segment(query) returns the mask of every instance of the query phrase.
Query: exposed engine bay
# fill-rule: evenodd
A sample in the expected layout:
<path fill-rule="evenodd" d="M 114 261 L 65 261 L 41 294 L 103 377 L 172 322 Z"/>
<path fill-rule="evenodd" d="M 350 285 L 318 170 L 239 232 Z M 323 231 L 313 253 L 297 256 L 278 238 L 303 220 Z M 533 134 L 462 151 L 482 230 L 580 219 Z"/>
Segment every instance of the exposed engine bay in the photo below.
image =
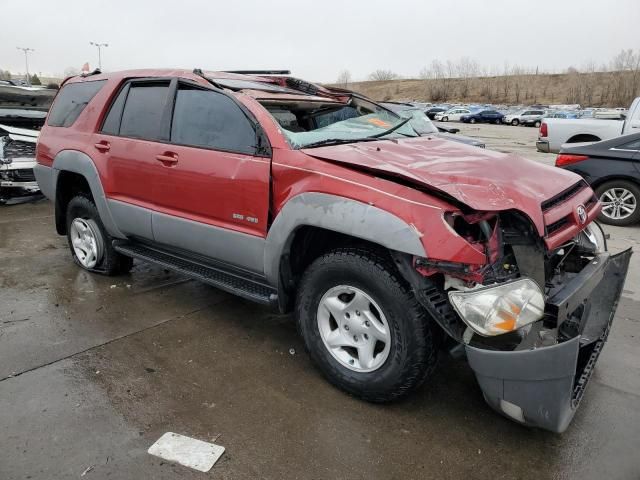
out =
<path fill-rule="evenodd" d="M 574 337 L 579 333 L 580 320 L 586 314 L 584 305 L 578 305 L 574 311 L 564 313 L 568 318 L 559 319 L 546 303 L 555 297 L 600 255 L 606 253 L 606 238 L 600 226 L 594 222 L 590 224 L 572 240 L 551 251 L 546 250 L 543 241 L 526 218 L 519 212 L 510 211 L 497 214 L 449 214 L 444 218 L 451 228 L 475 247 L 483 249 L 489 262 L 485 265 L 477 266 L 415 258 L 412 270 L 417 271 L 422 279 L 412 276 L 421 286 L 415 290 L 421 302 L 452 338 L 461 343 L 487 349 L 508 351 L 549 346 Z M 525 279 L 530 282 L 529 288 L 533 293 L 538 288 L 536 319 L 520 327 L 516 320 L 523 312 L 517 302 L 494 313 L 499 317 L 499 329 L 485 330 L 464 320 L 459 307 L 454 300 L 457 293 L 482 296 L 482 302 L 488 302 L 487 295 L 501 285 L 509 284 L 511 291 Z M 493 304 L 480 307 L 486 316 L 501 300 L 496 296 Z"/>

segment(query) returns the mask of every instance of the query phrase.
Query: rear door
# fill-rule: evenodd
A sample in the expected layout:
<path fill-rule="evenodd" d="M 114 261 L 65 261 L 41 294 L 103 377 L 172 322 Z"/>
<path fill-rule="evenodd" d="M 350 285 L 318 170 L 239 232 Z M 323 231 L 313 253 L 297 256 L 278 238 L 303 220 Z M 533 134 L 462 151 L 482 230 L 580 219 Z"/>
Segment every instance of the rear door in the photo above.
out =
<path fill-rule="evenodd" d="M 166 165 L 161 161 L 165 148 L 161 142 L 168 137 L 168 131 L 163 125 L 163 119 L 166 115 L 170 89 L 170 79 L 141 79 L 126 82 L 121 88 L 110 108 L 100 131 L 95 135 L 94 145 L 100 154 L 106 157 L 107 173 L 105 177 L 104 187 L 110 210 L 119 229 L 126 235 L 152 239 L 151 214 L 162 191 L 166 173 Z"/>
<path fill-rule="evenodd" d="M 263 251 L 268 222 L 270 174 L 270 152 L 261 153 L 257 146 L 260 129 L 246 109 L 230 95 L 189 82 L 178 81 L 172 93 L 174 106 L 172 111 L 170 139 L 163 153 L 175 161 L 165 169 L 163 188 L 156 201 L 158 213 L 153 216 L 153 230 L 156 241 L 259 273 L 263 272 Z"/>

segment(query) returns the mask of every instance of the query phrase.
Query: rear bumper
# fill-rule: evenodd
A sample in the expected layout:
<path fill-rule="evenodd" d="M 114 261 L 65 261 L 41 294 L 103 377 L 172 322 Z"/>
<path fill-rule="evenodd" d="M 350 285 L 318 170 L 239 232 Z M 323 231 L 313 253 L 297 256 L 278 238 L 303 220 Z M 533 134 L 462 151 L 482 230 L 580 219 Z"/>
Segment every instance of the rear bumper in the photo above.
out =
<path fill-rule="evenodd" d="M 538 151 L 546 153 L 550 153 L 550 148 L 549 141 L 545 140 L 539 140 L 537 141 L 536 142 L 536 147 Z"/>
<path fill-rule="evenodd" d="M 530 350 L 502 351 L 486 350 L 467 345 L 466 350 L 469 363 L 474 372 L 488 404 L 498 412 L 525 425 L 537 427 L 556 432 L 563 432 L 572 420 L 608 335 L 625 280 L 632 252 L 631 248 L 613 257 L 607 253 L 599 256 L 549 299 L 547 305 L 547 313 L 556 317 L 559 326 L 562 322 L 570 321 L 576 324 L 576 336 L 562 343 Z M 579 320 L 571 316 L 577 309 L 583 312 Z"/>

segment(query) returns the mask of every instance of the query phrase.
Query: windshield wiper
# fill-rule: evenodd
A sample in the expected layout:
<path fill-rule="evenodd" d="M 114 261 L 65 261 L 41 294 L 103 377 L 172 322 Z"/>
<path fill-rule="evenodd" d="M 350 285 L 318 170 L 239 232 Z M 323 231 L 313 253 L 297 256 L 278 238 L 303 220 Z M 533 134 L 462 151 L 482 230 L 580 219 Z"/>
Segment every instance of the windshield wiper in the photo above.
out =
<path fill-rule="evenodd" d="M 332 145 L 336 145 L 360 142 L 374 141 L 378 138 L 370 137 L 362 137 L 364 138 L 344 139 L 333 138 L 321 140 L 299 147 L 302 149 L 311 148 L 322 146 Z"/>
<path fill-rule="evenodd" d="M 389 129 L 380 133 L 376 134 L 367 137 L 365 138 L 369 138 L 373 139 L 382 137 L 391 133 L 398 129 L 409 122 L 412 118 L 407 118 L 405 119 Z"/>

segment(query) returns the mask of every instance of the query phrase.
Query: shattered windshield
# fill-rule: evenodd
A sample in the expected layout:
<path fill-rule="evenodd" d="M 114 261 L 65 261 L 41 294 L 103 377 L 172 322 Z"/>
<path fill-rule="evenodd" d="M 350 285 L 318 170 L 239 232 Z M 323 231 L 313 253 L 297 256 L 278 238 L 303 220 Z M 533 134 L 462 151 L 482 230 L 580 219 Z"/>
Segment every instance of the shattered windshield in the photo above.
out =
<path fill-rule="evenodd" d="M 422 135 L 434 133 L 439 133 L 435 126 L 427 116 L 421 109 L 407 109 L 405 110 L 398 111 L 399 115 L 405 118 L 411 118 L 410 122 L 409 122 L 411 126 L 418 134 Z"/>
<path fill-rule="evenodd" d="M 346 105 L 335 105 L 335 103 L 293 101 L 270 104 L 266 102 L 265 106 L 279 123 L 285 136 L 292 147 L 297 149 L 324 145 L 367 141 L 379 138 L 384 139 L 391 138 L 414 137 L 419 136 L 406 119 L 375 104 L 361 99 L 354 98 Z"/>

